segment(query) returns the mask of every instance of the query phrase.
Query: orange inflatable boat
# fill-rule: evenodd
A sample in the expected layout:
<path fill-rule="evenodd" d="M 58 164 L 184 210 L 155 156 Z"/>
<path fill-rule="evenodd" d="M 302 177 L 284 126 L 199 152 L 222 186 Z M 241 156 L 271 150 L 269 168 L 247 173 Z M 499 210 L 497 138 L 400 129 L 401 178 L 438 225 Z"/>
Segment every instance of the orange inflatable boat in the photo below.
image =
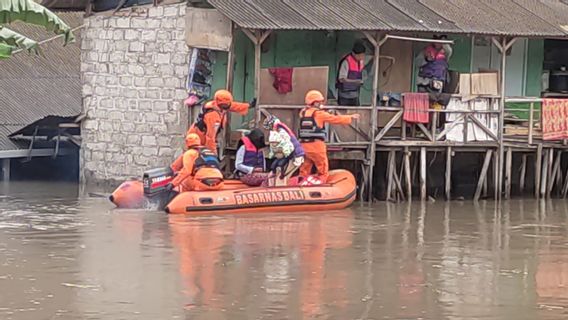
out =
<path fill-rule="evenodd" d="M 311 211 L 319 211 L 343 209 L 352 204 L 356 196 L 356 182 L 354 176 L 348 170 L 331 170 L 325 184 L 306 186 L 260 187 L 251 187 L 244 185 L 239 181 L 231 180 L 226 180 L 224 189 L 217 191 L 195 191 L 183 192 L 174 197 L 165 207 L 166 212 L 172 214 L 189 214 L 193 215 L 239 213 L 280 212 Z M 146 203 L 151 202 L 144 194 L 143 182 L 127 181 L 117 188 L 109 198 L 117 207 L 124 208 L 143 208 Z"/>

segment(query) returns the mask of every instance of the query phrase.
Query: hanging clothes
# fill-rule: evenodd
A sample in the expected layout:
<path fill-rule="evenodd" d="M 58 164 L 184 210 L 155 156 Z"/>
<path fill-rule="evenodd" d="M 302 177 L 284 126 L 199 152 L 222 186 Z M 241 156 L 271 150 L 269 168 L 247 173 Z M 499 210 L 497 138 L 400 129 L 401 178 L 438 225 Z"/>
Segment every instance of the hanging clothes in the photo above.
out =
<path fill-rule="evenodd" d="M 542 126 L 543 140 L 559 140 L 568 138 L 568 99 L 543 99 L 542 108 Z"/>
<path fill-rule="evenodd" d="M 288 68 L 283 67 L 279 68 L 269 68 L 269 72 L 274 78 L 273 86 L 280 94 L 284 94 L 288 93 L 292 91 L 292 82 L 293 68 Z"/>
<path fill-rule="evenodd" d="M 429 97 L 428 93 L 405 93 L 403 96 L 403 103 L 404 111 L 403 118 L 406 122 L 411 123 L 429 123 Z"/>

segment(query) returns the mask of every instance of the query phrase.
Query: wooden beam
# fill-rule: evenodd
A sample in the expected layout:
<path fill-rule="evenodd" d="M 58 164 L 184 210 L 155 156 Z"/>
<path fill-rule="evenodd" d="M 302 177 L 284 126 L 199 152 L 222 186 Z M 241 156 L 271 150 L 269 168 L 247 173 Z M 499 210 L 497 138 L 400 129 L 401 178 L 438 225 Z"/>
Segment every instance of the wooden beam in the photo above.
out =
<path fill-rule="evenodd" d="M 512 163 L 512 148 L 508 146 L 506 155 L 505 172 L 505 199 L 509 199 L 511 194 L 511 187 L 512 177 L 511 178 L 512 171 L 512 167 L 511 169 Z"/>
<path fill-rule="evenodd" d="M 257 38 L 253 32 L 247 29 L 243 28 L 241 28 L 241 31 L 254 43 L 252 44 L 257 44 Z"/>
<path fill-rule="evenodd" d="M 498 133 L 498 143 L 499 143 L 497 159 L 498 159 L 498 183 L 497 185 L 500 191 L 502 187 L 503 175 L 503 166 L 504 150 L 503 146 L 504 124 L 505 93 L 506 81 L 506 54 L 508 43 L 507 38 L 503 36 L 501 44 L 497 46 L 501 53 L 500 78 L 500 97 L 499 110 Z M 495 45 L 497 41 L 495 38 L 491 38 Z M 499 197 L 500 199 L 501 192 L 499 192 Z"/>
<path fill-rule="evenodd" d="M 424 147 L 420 148 L 420 183 L 421 197 L 421 201 L 425 201 L 427 197 L 426 176 L 426 149 L 427 148 Z"/>
<path fill-rule="evenodd" d="M 366 166 L 362 161 L 361 163 L 361 167 L 362 179 L 361 183 L 359 187 L 359 200 L 363 202 L 365 190 L 367 185 L 368 173 L 368 166 Z"/>
<path fill-rule="evenodd" d="M 400 111 L 393 116 L 393 117 L 378 134 L 375 138 L 375 142 L 376 142 L 380 141 L 396 123 L 402 116 L 403 115 L 403 111 Z"/>
<path fill-rule="evenodd" d="M 446 154 L 446 161 L 445 182 L 445 192 L 446 200 L 451 200 L 451 184 L 452 156 L 452 148 L 448 146 Z"/>
<path fill-rule="evenodd" d="M 439 114 L 437 113 L 433 113 L 432 115 L 431 130 L 430 139 L 431 141 L 435 141 L 437 125 L 438 123 L 438 118 Z"/>
<path fill-rule="evenodd" d="M 255 75 L 255 96 L 257 99 L 257 104 L 260 104 L 262 102 L 259 100 L 260 94 L 260 89 L 261 59 L 261 44 L 259 40 L 261 36 L 260 31 L 255 31 L 255 38 L 257 39 L 255 45 L 255 61 L 254 65 Z M 255 111 L 256 115 L 255 120 L 257 127 L 260 125 L 261 116 L 260 112 L 260 108 L 257 107 Z"/>
<path fill-rule="evenodd" d="M 230 47 L 228 52 L 227 65 L 227 66 L 226 89 L 231 92 L 232 92 L 233 88 L 234 74 L 234 65 L 235 57 L 234 53 L 235 41 L 235 26 L 233 22 L 231 22 L 231 42 Z"/>
<path fill-rule="evenodd" d="M 480 197 L 483 185 L 485 180 L 487 176 L 488 169 L 491 161 L 491 157 L 493 152 L 492 150 L 487 150 L 485 155 L 484 162 L 482 168 L 477 185 L 476 191 L 474 197 L 474 201 L 478 201 Z"/>
<path fill-rule="evenodd" d="M 481 129 L 495 141 L 498 141 L 498 137 L 478 119 L 473 116 L 468 115 L 469 119 L 471 119 L 473 123 L 479 127 Z"/>
<path fill-rule="evenodd" d="M 446 136 L 448 132 L 452 130 L 453 128 L 459 124 L 459 122 L 463 120 L 466 115 L 465 114 L 461 114 L 448 126 L 436 137 L 436 141 L 442 140 L 441 139 L 445 136 Z"/>
<path fill-rule="evenodd" d="M 412 197 L 412 184 L 411 175 L 410 162 L 411 152 L 410 152 L 408 147 L 404 147 L 404 167 L 405 179 L 407 194 L 407 199 L 410 201 Z"/>
<path fill-rule="evenodd" d="M 535 166 L 535 187 L 534 194 L 536 199 L 540 198 L 540 191 L 539 193 L 541 182 L 542 158 L 543 147 L 542 144 L 538 144 L 537 148 Z"/>
<path fill-rule="evenodd" d="M 520 193 L 523 194 L 524 192 L 526 180 L 526 175 L 527 161 L 527 157 L 529 157 L 525 154 L 523 154 L 522 157 L 521 164 L 520 179 L 519 190 L 520 188 Z"/>
<path fill-rule="evenodd" d="M 529 112 L 529 124 L 528 139 L 528 143 L 530 146 L 533 142 L 533 136 L 534 118 L 534 102 L 532 102 L 530 103 Z"/>
<path fill-rule="evenodd" d="M 377 128 L 377 98 L 379 87 L 380 59 L 380 47 L 379 42 L 381 35 L 380 33 L 376 33 L 376 39 L 374 44 L 373 71 L 373 85 L 371 93 L 372 98 L 371 100 L 371 104 L 370 135 L 371 138 L 375 137 L 376 132 Z M 369 157 L 370 163 L 369 196 L 369 201 L 372 202 L 373 198 L 373 182 L 374 168 L 376 160 L 376 143 L 371 139 L 371 144 L 369 149 L 370 155 Z"/>
<path fill-rule="evenodd" d="M 430 133 L 428 129 L 421 123 L 417 123 L 417 125 L 424 134 L 425 134 L 429 141 L 434 142 L 434 138 Z"/>
<path fill-rule="evenodd" d="M 36 137 L 39 129 L 39 126 L 36 126 L 33 133 L 28 149 L 28 155 L 26 159 L 26 161 L 30 161 L 32 157 L 32 152 L 35 140 Z"/>

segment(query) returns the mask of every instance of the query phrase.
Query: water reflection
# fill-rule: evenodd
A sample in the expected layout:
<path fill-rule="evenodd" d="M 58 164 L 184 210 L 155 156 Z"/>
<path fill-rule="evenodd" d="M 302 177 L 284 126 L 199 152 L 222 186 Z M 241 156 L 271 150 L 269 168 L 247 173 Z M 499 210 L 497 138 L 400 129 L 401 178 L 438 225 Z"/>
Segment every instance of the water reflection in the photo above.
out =
<path fill-rule="evenodd" d="M 404 204 L 381 203 L 372 208 L 355 206 L 351 210 L 305 214 L 278 214 L 199 217 L 168 216 L 158 212 L 116 210 L 103 199 L 79 197 L 73 185 L 13 184 L 0 188 L 0 285 L 11 290 L 0 290 L 0 319 L 380 319 L 565 319 L 568 315 L 568 207 L 566 201 L 510 201 L 499 205 L 493 202 L 416 203 Z"/>

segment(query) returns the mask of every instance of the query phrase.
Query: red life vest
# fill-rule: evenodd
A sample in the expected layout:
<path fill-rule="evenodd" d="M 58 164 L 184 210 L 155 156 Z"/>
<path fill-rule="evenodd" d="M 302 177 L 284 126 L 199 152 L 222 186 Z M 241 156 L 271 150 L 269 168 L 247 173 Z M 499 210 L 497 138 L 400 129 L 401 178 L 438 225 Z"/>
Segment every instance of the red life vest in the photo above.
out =
<path fill-rule="evenodd" d="M 363 61 L 359 61 L 351 54 L 349 54 L 340 61 L 336 79 L 336 86 L 339 90 L 344 92 L 353 91 L 358 91 L 361 85 L 354 83 L 343 83 L 339 81 L 339 70 L 344 61 L 347 61 L 348 65 L 348 72 L 347 79 L 354 80 L 363 80 L 363 75 L 364 63 Z"/>

